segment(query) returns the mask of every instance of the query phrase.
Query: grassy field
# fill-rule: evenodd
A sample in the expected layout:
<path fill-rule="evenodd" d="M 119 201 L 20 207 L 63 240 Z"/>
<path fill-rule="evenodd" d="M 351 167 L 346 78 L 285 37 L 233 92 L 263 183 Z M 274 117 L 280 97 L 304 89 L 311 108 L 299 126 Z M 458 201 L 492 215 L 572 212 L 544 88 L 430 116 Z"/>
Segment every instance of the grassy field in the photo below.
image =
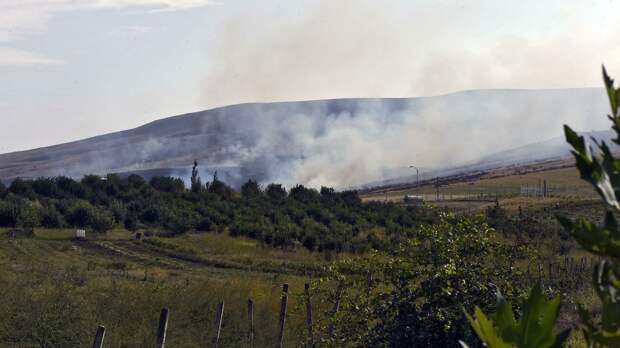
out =
<path fill-rule="evenodd" d="M 249 326 L 246 316 L 248 298 L 254 298 L 255 305 L 256 346 L 276 346 L 278 316 L 282 283 L 289 283 L 290 290 L 285 347 L 297 347 L 305 336 L 305 310 L 302 297 L 304 285 L 334 258 L 352 256 L 345 254 L 333 255 L 326 261 L 326 254 L 312 253 L 301 247 L 285 250 L 263 247 L 255 240 L 231 237 L 224 233 L 187 234 L 173 238 L 145 237 L 138 241 L 133 233 L 119 228 L 102 235 L 88 233 L 87 240 L 76 240 L 72 229 L 36 229 L 33 238 L 7 238 L 5 229 L 0 229 L 0 282 L 4 294 L 0 299 L 0 311 L 10 314 L 0 318 L 0 341 L 17 347 L 50 346 L 76 347 L 90 344 L 97 325 L 106 325 L 106 347 L 153 347 L 160 308 L 166 307 L 171 310 L 168 344 L 175 347 L 200 347 L 211 344 L 215 334 L 214 320 L 218 303 L 224 300 L 225 308 L 221 345 L 227 347 L 246 346 Z M 576 321 L 575 311 L 567 311 L 563 318 L 568 326 Z M 317 304 L 315 318 L 326 312 L 323 304 Z M 574 249 L 564 256 L 581 257 L 584 253 Z M 529 210 L 552 216 L 536 206 L 529 206 Z M 592 297 L 589 292 L 578 291 L 580 297 Z M 536 248 L 551 250 L 553 246 L 541 245 Z M 576 207 L 572 212 L 590 209 Z M 515 266 L 525 269 L 525 264 Z"/>
<path fill-rule="evenodd" d="M 277 339 L 277 325 L 282 283 L 291 285 L 285 346 L 296 346 L 304 335 L 304 312 L 300 302 L 304 287 L 313 272 L 326 263 L 321 256 L 304 250 L 286 251 L 262 247 L 252 240 L 217 234 L 186 235 L 178 238 L 146 238 L 138 242 L 132 233 L 122 230 L 114 230 L 105 235 L 90 235 L 87 240 L 74 240 L 74 230 L 36 230 L 34 238 L 6 239 L 4 230 L 0 230 L 0 274 L 4 296 L 0 300 L 0 310 L 10 311 L 22 307 L 22 312 L 6 316 L 0 323 L 0 333 L 21 332 L 17 321 L 36 325 L 38 318 L 45 317 L 49 322 L 33 335 L 22 333 L 14 346 L 40 346 L 44 341 L 53 346 L 87 346 L 98 324 L 107 326 L 106 347 L 151 347 L 154 343 L 159 311 L 163 306 L 171 309 L 171 319 L 168 339 L 172 347 L 196 347 L 210 345 L 215 334 L 213 322 L 218 301 L 226 301 L 221 346 L 236 346 L 244 344 L 249 325 L 246 316 L 248 298 L 255 299 L 256 346 L 274 346 Z M 43 307 L 17 306 L 20 296 Z M 70 296 L 71 302 L 63 302 L 63 296 Z M 12 337 L 2 337 L 3 342 L 11 342 Z M 64 303 L 70 308 L 59 308 Z M 141 308 L 141 313 L 131 309 Z"/>
<path fill-rule="evenodd" d="M 225 302 L 221 347 L 247 346 L 247 300 L 253 298 L 255 305 L 255 347 L 276 346 L 278 317 L 282 284 L 290 284 L 290 290 L 285 347 L 298 347 L 306 335 L 303 296 L 304 284 L 321 276 L 323 268 L 335 260 L 355 256 L 347 253 L 317 253 L 295 244 L 285 249 L 263 246 L 259 241 L 243 237 L 232 237 L 225 233 L 186 233 L 173 238 L 149 237 L 136 238 L 135 233 L 122 229 L 114 229 L 104 234 L 88 233 L 86 240 L 77 240 L 73 229 L 35 229 L 32 238 L 8 238 L 8 229 L 0 229 L 0 286 L 3 290 L 0 305 L 0 346 L 29 347 L 78 347 L 90 345 L 97 325 L 106 325 L 106 347 L 153 347 L 159 312 L 164 306 L 171 309 L 168 344 L 173 347 L 199 347 L 211 345 L 215 336 L 214 320 L 219 301 Z M 439 188 L 441 200 L 435 200 L 436 188 L 430 185 L 414 189 L 387 192 L 387 200 L 400 202 L 405 194 L 422 195 L 429 204 L 450 210 L 485 214 L 497 204 L 513 219 L 508 222 L 521 221 L 515 229 L 526 238 L 533 258 L 519 261 L 514 266 L 524 272 L 532 261 L 544 264 L 559 263 L 566 257 L 578 259 L 587 255 L 569 238 L 561 237 L 555 214 L 600 219 L 601 205 L 593 200 L 591 189 L 582 182 L 573 167 L 547 171 L 453 183 Z M 573 300 L 593 301 L 588 286 L 576 288 L 565 294 L 569 302 L 562 316 L 562 326 L 571 326 L 577 322 Z M 544 180 L 552 187 L 560 187 L 548 197 L 528 197 L 517 194 L 522 185 L 536 185 Z M 324 318 L 332 304 L 315 303 L 315 319 Z M 506 234 L 499 226 L 497 238 L 507 243 L 515 243 L 516 234 Z M 364 195 L 363 200 L 385 200 L 386 193 Z M 586 285 L 589 274 L 587 270 L 578 275 Z M 522 214 L 525 220 L 514 220 Z"/>
<path fill-rule="evenodd" d="M 579 177 L 579 172 L 573 167 L 497 177 L 484 177 L 476 180 L 456 182 L 436 187 L 432 184 L 401 190 L 387 190 L 387 192 L 374 192 L 363 196 L 363 200 L 368 201 L 374 200 L 381 201 L 403 202 L 404 195 L 413 195 L 421 197 L 427 202 L 441 207 L 452 208 L 458 210 L 480 210 L 495 204 L 495 198 L 499 200 L 501 204 L 513 209 L 519 206 L 550 206 L 560 202 L 570 202 L 595 200 L 597 196 L 591 187 Z M 541 186 L 545 180 L 549 188 L 549 197 L 535 197 L 520 195 L 521 186 L 537 187 Z"/>

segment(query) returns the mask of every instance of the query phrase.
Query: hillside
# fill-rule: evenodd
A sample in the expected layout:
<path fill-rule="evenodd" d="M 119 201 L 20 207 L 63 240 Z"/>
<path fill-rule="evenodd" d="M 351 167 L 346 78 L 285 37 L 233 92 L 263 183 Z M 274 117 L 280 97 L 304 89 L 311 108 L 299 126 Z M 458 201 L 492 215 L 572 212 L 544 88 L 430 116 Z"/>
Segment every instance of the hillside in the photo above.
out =
<path fill-rule="evenodd" d="M 423 167 L 443 169 L 474 163 L 507 163 L 558 154 L 552 143 L 544 152 L 535 147 L 519 147 L 559 135 L 556 131 L 569 114 L 580 119 L 592 119 L 606 113 L 605 97 L 600 89 L 558 89 L 554 90 L 485 90 L 461 92 L 437 97 L 389 99 L 346 99 L 234 105 L 162 119 L 137 128 L 54 146 L 0 155 L 0 180 L 63 175 L 77 177 L 90 173 L 96 174 L 137 172 L 146 176 L 166 174 L 186 177 L 194 158 L 200 162 L 203 178 L 209 178 L 216 169 L 220 178 L 235 186 L 250 178 L 265 182 L 300 183 L 313 186 L 328 185 L 338 187 L 352 186 L 412 174 L 407 167 L 412 161 Z M 525 122 L 515 132 L 508 120 L 520 118 Z M 535 123 L 542 119 L 554 127 L 540 127 Z M 452 120 L 438 130 L 436 123 L 446 124 L 446 119 Z M 492 155 L 500 150 L 519 149 Z"/>

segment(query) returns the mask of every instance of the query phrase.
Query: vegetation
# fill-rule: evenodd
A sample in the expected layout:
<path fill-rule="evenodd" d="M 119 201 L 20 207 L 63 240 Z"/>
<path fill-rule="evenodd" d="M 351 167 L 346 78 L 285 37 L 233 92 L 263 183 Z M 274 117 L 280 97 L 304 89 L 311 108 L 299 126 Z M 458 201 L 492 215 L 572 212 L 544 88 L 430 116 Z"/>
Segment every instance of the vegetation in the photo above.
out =
<path fill-rule="evenodd" d="M 356 191 L 317 190 L 298 185 L 287 190 L 277 183 L 262 187 L 251 179 L 236 192 L 216 177 L 203 185 L 195 162 L 188 188 L 180 178 L 156 177 L 147 182 L 139 176 L 89 175 L 78 181 L 64 177 L 15 180 L 7 186 L 0 184 L 0 284 L 4 292 L 0 300 L 0 346 L 33 347 L 88 347 L 96 324 L 107 326 L 106 347 L 152 347 L 158 312 L 163 307 L 171 308 L 169 346 L 194 347 L 209 345 L 214 335 L 213 321 L 218 301 L 226 301 L 221 346 L 246 346 L 250 326 L 245 316 L 248 297 L 255 299 L 255 347 L 275 346 L 281 284 L 289 283 L 291 292 L 284 346 L 298 346 L 311 342 L 316 346 L 359 347 L 458 347 L 559 347 L 571 344 L 599 347 L 620 347 L 620 237 L 617 218 L 620 213 L 620 160 L 614 158 L 606 144 L 597 144 L 597 152 L 586 146 L 585 140 L 566 126 L 566 138 L 573 147 L 578 171 L 603 199 L 602 205 L 583 199 L 502 197 L 470 209 L 445 209 L 363 199 Z M 611 120 L 620 140 L 620 91 L 604 73 L 612 109 Z M 305 282 L 310 284 L 314 320 L 311 337 L 305 323 L 305 295 L 302 289 Z M 75 239 L 73 228 L 88 229 L 88 239 Z M 574 334 L 579 314 L 583 341 Z M 503 178 L 480 183 L 493 186 L 511 179 Z M 593 289 L 583 284 L 591 269 Z M 597 265 L 583 255 L 601 257 Z M 582 302 L 578 314 L 573 303 Z M 580 264 L 568 260 L 580 256 Z M 561 269 L 560 254 L 566 260 Z M 600 304 L 590 302 L 595 295 Z M 576 250 L 575 239 L 583 249 Z"/>
<path fill-rule="evenodd" d="M 145 229 L 164 236 L 172 236 L 191 231 L 228 231 L 234 236 L 246 236 L 260 241 L 264 244 L 279 248 L 289 248 L 299 243 L 309 250 L 335 252 L 348 251 L 360 253 L 395 245 L 406 237 L 406 232 L 423 223 L 431 222 L 437 217 L 433 211 L 419 207 L 402 207 L 395 204 L 362 203 L 356 191 L 337 192 L 325 187 L 319 191 L 298 185 L 287 192 L 281 185 L 271 184 L 263 191 L 255 181 L 249 180 L 238 193 L 217 179 L 217 173 L 211 182 L 202 185 L 194 163 L 190 189 L 186 189 L 182 180 L 170 177 L 154 177 L 148 183 L 135 174 L 124 178 L 114 174 L 103 177 L 89 175 L 78 181 L 64 177 L 29 180 L 15 179 L 8 187 L 0 191 L 0 227 L 89 228 L 96 232 L 104 232 L 119 224 L 130 230 Z"/>
<path fill-rule="evenodd" d="M 617 217 L 620 212 L 620 204 L 617 197 L 620 196 L 620 160 L 615 158 L 607 144 L 591 139 L 597 147 L 597 154 L 592 147 L 588 146 L 585 139 L 572 130 L 569 126 L 565 126 L 566 141 L 572 146 L 577 167 L 583 180 L 589 182 L 600 196 L 605 206 L 605 217 L 603 225 L 599 226 L 585 218 L 580 218 L 575 222 L 564 216 L 559 215 L 558 219 L 584 249 L 600 257 L 601 261 L 593 268 L 592 285 L 601 304 L 600 315 L 596 315 L 582 305 L 579 309 L 581 320 L 581 329 L 588 347 L 620 347 L 620 233 Z M 495 316 L 495 323 L 489 321 L 478 307 L 474 317 L 469 319 L 479 338 L 489 347 L 561 346 L 566 336 L 565 332 L 555 337 L 551 332 L 556 320 L 560 301 L 559 296 L 545 306 L 539 289 L 535 288 L 523 309 L 522 317 L 519 325 L 515 325 L 511 307 L 502 302 Z M 620 88 L 615 88 L 614 83 L 603 67 L 603 76 L 612 114 L 608 116 L 616 133 L 615 143 L 620 145 Z"/>
<path fill-rule="evenodd" d="M 513 295 L 520 293 L 518 274 L 509 267 L 510 261 L 502 245 L 493 239 L 493 231 L 479 218 L 468 218 L 443 213 L 438 224 L 421 226 L 411 238 L 395 250 L 389 253 L 377 252 L 368 257 L 346 260 L 331 266 L 331 273 L 321 281 L 329 286 L 324 290 L 328 293 L 333 292 L 331 284 L 337 283 L 340 290 L 340 311 L 323 325 L 323 332 L 329 326 L 337 328 L 323 340 L 333 346 L 370 346 L 374 347 L 403 346 L 454 346 L 459 338 L 471 335 L 461 307 L 472 308 L 476 305 L 486 306 L 496 290 L 501 289 Z M 488 260 L 493 260 L 494 264 L 490 265 Z"/>
<path fill-rule="evenodd" d="M 523 314 L 518 322 L 514 317 L 512 306 L 499 294 L 497 310 L 491 321 L 486 317 L 480 308 L 476 308 L 474 317 L 467 315 L 468 320 L 478 336 L 488 347 L 497 348 L 508 348 L 512 347 L 521 348 L 535 347 L 546 348 L 562 347 L 571 331 L 568 329 L 557 335 L 552 332 L 558 317 L 560 308 L 560 295 L 556 296 L 547 303 L 539 285 L 532 289 L 530 296 L 523 305 Z M 461 342 L 462 346 L 467 347 L 465 343 Z"/>

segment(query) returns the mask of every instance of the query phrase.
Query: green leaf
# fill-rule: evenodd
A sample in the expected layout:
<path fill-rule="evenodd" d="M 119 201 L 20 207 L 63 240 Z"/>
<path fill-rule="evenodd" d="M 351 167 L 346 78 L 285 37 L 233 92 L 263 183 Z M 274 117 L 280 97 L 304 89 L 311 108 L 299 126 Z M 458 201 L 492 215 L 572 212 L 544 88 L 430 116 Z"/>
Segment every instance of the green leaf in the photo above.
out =
<path fill-rule="evenodd" d="M 580 136 L 567 125 L 564 125 L 564 130 L 566 139 L 569 144 L 579 153 L 585 152 L 586 151 L 585 142 L 584 138 Z"/>
<path fill-rule="evenodd" d="M 492 316 L 493 320 L 489 320 L 477 306 L 473 317 L 466 313 L 465 314 L 474 331 L 485 345 L 491 348 L 504 347 L 528 348 L 532 347 L 543 348 L 560 347 L 568 336 L 570 330 L 556 335 L 553 332 L 558 317 L 561 300 L 559 296 L 554 297 L 551 301 L 546 301 L 539 284 L 532 289 L 528 298 L 523 305 L 523 314 L 517 323 L 510 304 L 499 294 L 498 299 L 498 308 L 496 313 Z"/>
<path fill-rule="evenodd" d="M 618 110 L 619 106 L 620 94 L 614 87 L 614 80 L 609 77 L 604 66 L 602 68 L 604 81 L 610 104 L 612 112 L 612 117 L 618 117 Z"/>
<path fill-rule="evenodd" d="M 514 316 L 511 305 L 498 292 L 498 307 L 496 312 L 493 317 L 493 320 L 496 324 L 499 330 L 499 334 L 505 341 L 510 342 L 515 341 L 517 332 L 516 331 L 517 323 Z"/>

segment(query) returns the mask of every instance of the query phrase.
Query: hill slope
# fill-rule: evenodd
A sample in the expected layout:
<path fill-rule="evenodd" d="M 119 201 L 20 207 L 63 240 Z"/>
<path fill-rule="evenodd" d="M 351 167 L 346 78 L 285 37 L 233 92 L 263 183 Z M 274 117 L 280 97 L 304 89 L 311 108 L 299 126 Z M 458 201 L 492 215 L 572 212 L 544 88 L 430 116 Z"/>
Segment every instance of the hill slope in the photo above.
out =
<path fill-rule="evenodd" d="M 78 177 L 88 173 L 137 172 L 147 175 L 166 174 L 186 176 L 194 158 L 203 166 L 202 176 L 206 179 L 216 169 L 221 177 L 235 186 L 251 177 L 260 181 L 273 181 L 342 187 L 402 176 L 411 162 L 423 167 L 446 168 L 479 161 L 493 153 L 557 136 L 563 122 L 577 122 L 577 127 L 599 118 L 606 112 L 605 96 L 601 89 L 579 89 L 531 90 L 486 90 L 461 92 L 437 97 L 388 99 L 347 99 L 234 105 L 162 119 L 137 128 L 54 146 L 0 155 L 0 179 L 9 180 L 14 178 L 65 175 Z M 512 161 L 533 155 L 534 150 L 522 148 L 519 156 L 508 154 L 499 155 L 499 161 Z"/>

